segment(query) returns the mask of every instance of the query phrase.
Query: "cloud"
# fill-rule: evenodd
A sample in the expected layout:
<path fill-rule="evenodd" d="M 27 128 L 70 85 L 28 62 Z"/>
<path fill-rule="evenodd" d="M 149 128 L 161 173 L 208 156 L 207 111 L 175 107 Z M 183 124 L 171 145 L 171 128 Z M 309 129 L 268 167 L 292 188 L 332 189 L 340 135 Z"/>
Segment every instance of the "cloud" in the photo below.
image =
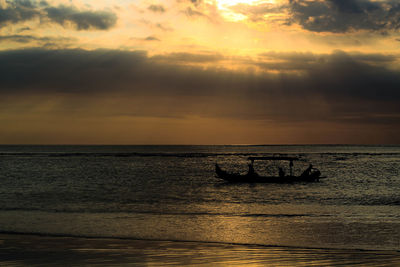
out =
<path fill-rule="evenodd" d="M 29 27 L 23 27 L 16 30 L 18 31 L 15 32 L 20 33 L 27 31 L 31 31 L 33 29 Z"/>
<path fill-rule="evenodd" d="M 261 21 L 266 20 L 271 21 L 271 18 L 266 19 L 265 16 L 267 14 L 271 15 L 272 14 L 278 14 L 284 12 L 287 7 L 286 5 L 275 4 L 269 3 L 265 3 L 257 5 L 243 4 L 238 4 L 228 7 L 233 11 L 244 15 L 248 17 L 249 17 L 250 20 L 255 21 Z M 278 20 L 282 20 L 281 16 L 273 19 Z"/>
<path fill-rule="evenodd" d="M 220 54 L 204 54 L 186 53 L 180 52 L 182 53 L 171 53 L 164 55 L 156 55 L 151 58 L 152 60 L 156 60 L 158 62 L 172 62 L 173 64 L 190 63 L 207 63 L 209 62 L 214 63 L 222 60 L 225 58 Z"/>
<path fill-rule="evenodd" d="M 205 2 L 201 0 L 177 0 L 180 6 L 181 13 L 185 14 L 188 17 L 195 19 L 200 18 L 204 18 L 208 19 L 209 22 L 216 22 L 220 15 L 215 1 L 213 2 Z"/>
<path fill-rule="evenodd" d="M 28 44 L 32 45 L 32 43 L 36 43 L 41 46 L 49 48 L 50 47 L 59 47 L 61 43 L 64 47 L 69 44 L 76 40 L 77 39 L 65 37 L 42 37 L 31 35 L 9 35 L 7 36 L 0 36 L 0 43 L 5 42 L 11 42 L 23 44 Z"/>
<path fill-rule="evenodd" d="M 112 50 L 59 50 L 29 49 L 0 52 L 0 94 L 4 96 L 11 95 L 66 95 L 80 99 L 84 97 L 112 99 L 117 96 L 123 96 L 123 104 L 117 104 L 108 110 L 113 113 L 135 114 L 135 116 L 182 116 L 182 114 L 191 114 L 199 116 L 270 120 L 289 123 L 294 121 L 375 122 L 379 119 L 380 123 L 400 124 L 400 72 L 392 69 L 391 64 L 399 59 L 395 56 L 375 54 L 346 53 L 338 50 L 331 54 L 293 53 L 263 53 L 258 61 L 248 62 L 256 66 L 260 66 L 269 72 L 233 71 L 220 68 L 206 68 L 195 65 L 202 62 L 218 62 L 224 59 L 221 55 L 183 54 L 168 54 L 149 57 L 145 52 L 137 51 L 133 52 Z M 76 103 L 70 102 L 68 110 L 76 108 Z"/>
<path fill-rule="evenodd" d="M 256 15 L 264 15 L 268 13 L 280 13 L 282 8 L 280 5 L 269 3 L 265 3 L 257 5 L 242 4 L 238 4 L 230 7 L 230 9 L 234 10 L 236 12 L 244 13 L 244 14 L 248 13 Z"/>
<path fill-rule="evenodd" d="M 182 12 L 185 14 L 189 17 L 208 17 L 207 15 L 201 12 L 190 7 L 188 7 Z"/>
<path fill-rule="evenodd" d="M 166 26 L 165 26 L 160 23 L 156 23 L 155 26 L 157 28 L 163 31 L 173 31 L 173 28 Z"/>
<path fill-rule="evenodd" d="M 203 2 L 203 0 L 186 0 L 196 6 L 202 4 Z"/>
<path fill-rule="evenodd" d="M 269 24 L 273 23 L 281 26 L 286 25 L 297 24 L 308 31 L 319 32 L 343 33 L 347 32 L 364 30 L 365 31 L 385 33 L 388 31 L 397 31 L 400 27 L 400 4 L 398 1 L 390 0 L 374 1 L 376 0 L 309 0 L 305 1 L 301 0 L 290 0 L 276 3 L 264 3 L 253 5 L 241 3 L 229 7 L 233 12 L 245 15 L 250 21 L 263 21 Z"/>
<path fill-rule="evenodd" d="M 305 29 L 315 32 L 328 32 L 339 33 L 362 30 L 373 31 L 379 31 L 398 30 L 400 27 L 400 2 L 391 0 L 378 1 L 364 0 L 329 0 L 319 1 L 315 0 L 309 1 L 289 0 L 289 12 L 290 14 L 289 23 L 296 23 L 300 25 Z"/>
<path fill-rule="evenodd" d="M 162 13 L 166 12 L 166 10 L 163 5 L 151 5 L 148 7 L 148 11 L 149 10 L 156 13 Z"/>
<path fill-rule="evenodd" d="M 144 42 L 148 42 L 161 41 L 158 37 L 151 35 L 150 36 L 144 37 L 138 38 L 140 37 L 133 37 L 129 39 L 132 40 Z"/>
<path fill-rule="evenodd" d="M 6 24 L 11 23 L 16 23 L 25 21 L 33 19 L 40 16 L 40 12 L 34 4 L 27 0 L 16 0 L 14 1 L 7 2 L 8 5 L 5 8 L 0 6 L 0 27 Z"/>
<path fill-rule="evenodd" d="M 164 32 L 170 32 L 175 30 L 171 27 L 170 26 L 159 23 L 154 23 L 148 20 L 142 19 L 141 18 L 140 23 L 141 23 L 156 30 L 160 30 Z"/>
<path fill-rule="evenodd" d="M 15 24 L 37 18 L 64 26 L 71 24 L 78 30 L 87 30 L 91 29 L 100 30 L 107 30 L 115 26 L 118 17 L 113 13 L 109 11 L 80 10 L 73 6 L 66 6 L 62 5 L 56 6 L 50 6 L 47 2 L 43 1 L 39 2 L 26 0 L 16 0 L 7 2 L 7 6 L 0 8 L 0 27 L 10 23 Z"/>
<path fill-rule="evenodd" d="M 149 36 L 144 39 L 147 41 L 160 41 L 160 39 L 154 36 Z"/>
<path fill-rule="evenodd" d="M 81 11 L 71 6 L 61 6 L 55 7 L 48 7 L 44 9 L 47 13 L 47 17 L 52 21 L 64 26 L 69 22 L 75 25 L 78 30 L 86 30 L 90 29 L 105 30 L 112 28 L 116 24 L 117 16 L 113 13 L 105 11 Z"/>
<path fill-rule="evenodd" d="M 353 52 L 354 53 L 345 53 L 339 50 L 335 50 L 332 54 L 314 54 L 309 52 L 307 53 L 287 52 L 283 53 L 269 52 L 260 54 L 261 59 L 257 64 L 267 70 L 280 70 L 278 71 L 291 70 L 306 71 L 317 70 L 327 62 L 331 63 L 339 60 L 351 64 L 355 62 L 366 66 L 381 68 L 383 68 L 397 61 L 399 57 L 392 55 L 388 55 L 373 53 L 366 54 Z"/>

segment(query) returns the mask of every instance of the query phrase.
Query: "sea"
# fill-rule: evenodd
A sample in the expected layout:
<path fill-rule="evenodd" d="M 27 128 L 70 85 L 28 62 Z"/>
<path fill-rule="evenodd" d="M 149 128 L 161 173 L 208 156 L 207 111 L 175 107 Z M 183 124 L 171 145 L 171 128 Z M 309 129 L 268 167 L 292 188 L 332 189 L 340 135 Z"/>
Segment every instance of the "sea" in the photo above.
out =
<path fill-rule="evenodd" d="M 1 145 L 0 153 L 0 232 L 8 234 L 26 234 L 51 236 L 197 242 L 303 248 L 346 249 L 390 251 L 400 251 L 400 146 L 320 145 L 283 145 L 175 146 L 85 146 L 55 145 L 49 146 Z M 294 164 L 294 173 L 299 174 L 312 163 L 325 177 L 318 182 L 282 184 L 265 183 L 261 184 L 227 183 L 215 176 L 215 162 L 228 172 L 247 173 L 249 156 L 292 156 L 300 158 Z M 261 175 L 278 175 L 278 166 L 289 172 L 289 163 L 284 161 L 256 161 L 254 168 Z"/>

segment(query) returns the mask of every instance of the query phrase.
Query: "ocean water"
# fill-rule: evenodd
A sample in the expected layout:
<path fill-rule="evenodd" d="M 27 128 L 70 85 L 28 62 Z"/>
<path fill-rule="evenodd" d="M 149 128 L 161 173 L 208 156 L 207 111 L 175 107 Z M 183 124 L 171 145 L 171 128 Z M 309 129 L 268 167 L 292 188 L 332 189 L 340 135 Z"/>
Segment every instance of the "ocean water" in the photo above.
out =
<path fill-rule="evenodd" d="M 148 240 L 193 241 L 305 248 L 326 248 L 384 250 L 400 250 L 400 146 L 312 146 L 0 146 L 0 233 L 25 233 L 45 235 L 92 237 L 109 237 Z M 217 161 L 224 170 L 246 173 L 249 156 L 273 156 L 298 156 L 301 160 L 295 163 L 294 171 L 298 174 L 311 163 L 321 171 L 327 178 L 315 183 L 273 184 L 230 184 L 216 178 L 214 167 Z M 256 162 L 255 169 L 261 174 L 277 173 L 278 166 L 284 166 L 288 172 L 287 162 Z"/>

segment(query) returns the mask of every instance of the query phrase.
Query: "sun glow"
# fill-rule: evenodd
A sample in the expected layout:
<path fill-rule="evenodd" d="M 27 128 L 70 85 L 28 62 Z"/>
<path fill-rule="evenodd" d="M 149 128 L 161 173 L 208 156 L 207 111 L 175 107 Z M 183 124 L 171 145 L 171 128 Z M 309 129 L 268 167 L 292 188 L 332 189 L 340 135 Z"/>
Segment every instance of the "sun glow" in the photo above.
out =
<path fill-rule="evenodd" d="M 216 3 L 219 10 L 221 10 L 222 16 L 231 21 L 239 21 L 244 20 L 248 17 L 247 16 L 237 13 L 230 8 L 240 4 L 255 6 L 265 4 L 272 4 L 276 2 L 276 0 L 217 0 Z"/>
<path fill-rule="evenodd" d="M 239 4 L 256 5 L 258 5 L 266 3 L 275 3 L 275 0 L 218 0 L 217 2 L 218 8 L 222 9 Z"/>

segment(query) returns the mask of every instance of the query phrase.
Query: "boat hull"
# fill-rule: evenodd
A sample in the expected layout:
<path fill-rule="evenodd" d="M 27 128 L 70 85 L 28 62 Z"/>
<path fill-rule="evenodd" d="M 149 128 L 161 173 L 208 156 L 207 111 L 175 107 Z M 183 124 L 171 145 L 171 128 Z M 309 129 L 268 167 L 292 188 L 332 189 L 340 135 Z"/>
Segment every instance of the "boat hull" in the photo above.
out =
<path fill-rule="evenodd" d="M 312 173 L 308 175 L 294 176 L 285 176 L 281 177 L 273 176 L 261 176 L 257 174 L 249 174 L 243 175 L 232 173 L 227 172 L 223 170 L 216 163 L 216 171 L 217 177 L 231 183 L 285 183 L 308 182 L 318 182 L 321 174 L 319 171 Z"/>

